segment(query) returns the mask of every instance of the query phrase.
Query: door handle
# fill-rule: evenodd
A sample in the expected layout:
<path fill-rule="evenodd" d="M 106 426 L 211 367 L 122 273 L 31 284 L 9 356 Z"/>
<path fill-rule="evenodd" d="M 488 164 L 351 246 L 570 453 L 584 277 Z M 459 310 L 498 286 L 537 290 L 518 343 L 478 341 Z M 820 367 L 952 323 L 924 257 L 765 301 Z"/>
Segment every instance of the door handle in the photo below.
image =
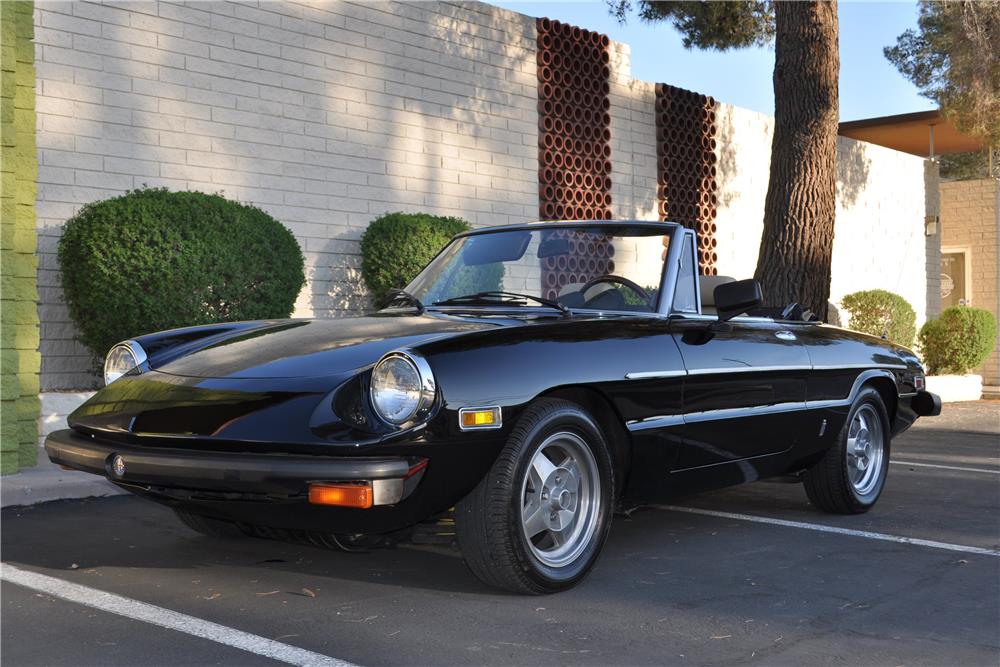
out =
<path fill-rule="evenodd" d="M 780 331 L 774 333 L 775 337 L 787 341 L 791 341 L 798 340 L 796 336 L 793 332 L 785 330 Z"/>

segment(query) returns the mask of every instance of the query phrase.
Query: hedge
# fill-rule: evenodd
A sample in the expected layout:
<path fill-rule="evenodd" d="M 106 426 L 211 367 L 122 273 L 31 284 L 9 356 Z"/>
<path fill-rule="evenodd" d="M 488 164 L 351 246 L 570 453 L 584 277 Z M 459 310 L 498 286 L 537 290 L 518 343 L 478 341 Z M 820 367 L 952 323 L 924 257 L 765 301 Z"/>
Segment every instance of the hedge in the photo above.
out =
<path fill-rule="evenodd" d="M 856 292 L 846 295 L 841 302 L 843 306 L 850 314 L 849 329 L 880 337 L 884 334 L 892 341 L 907 347 L 913 347 L 916 331 L 916 313 L 910 304 L 902 297 L 886 290 L 876 289 Z"/>
<path fill-rule="evenodd" d="M 361 238 L 362 276 L 376 303 L 380 305 L 384 303 L 390 289 L 405 287 L 448 242 L 452 237 L 471 228 L 470 224 L 461 218 L 436 216 L 423 213 L 404 213 L 398 212 L 383 215 L 371 222 Z"/>
<path fill-rule="evenodd" d="M 922 327 L 919 335 L 922 354 L 929 373 L 934 374 L 950 373 L 955 374 L 966 374 L 982 364 L 995 347 L 997 340 L 997 321 L 995 316 L 987 310 L 964 306 L 953 306 L 944 310 L 940 317 L 929 321 Z"/>
<path fill-rule="evenodd" d="M 62 282 L 71 317 L 78 328 L 80 340 L 100 359 L 114 343 L 146 332 L 217 322 L 289 317 L 304 280 L 304 257 L 290 230 L 258 208 L 200 192 L 170 192 L 164 189 L 142 189 L 108 200 L 86 205 L 66 223 L 58 248 Z"/>

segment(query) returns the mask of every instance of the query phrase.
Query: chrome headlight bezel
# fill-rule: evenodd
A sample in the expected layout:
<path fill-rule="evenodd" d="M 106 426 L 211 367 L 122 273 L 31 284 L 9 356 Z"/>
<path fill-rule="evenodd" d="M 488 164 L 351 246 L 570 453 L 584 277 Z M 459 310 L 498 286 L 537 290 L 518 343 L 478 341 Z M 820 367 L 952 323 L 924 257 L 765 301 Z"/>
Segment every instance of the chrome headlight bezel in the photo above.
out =
<path fill-rule="evenodd" d="M 141 373 L 147 361 L 147 355 L 143 348 L 135 340 L 128 340 L 114 345 L 106 356 L 103 368 L 105 387 L 125 375 L 132 373 L 137 370 Z"/>
<path fill-rule="evenodd" d="M 385 354 L 372 368 L 369 385 L 369 399 L 373 412 L 382 420 L 394 426 L 401 426 L 425 417 L 433 405 L 436 394 L 436 385 L 434 377 L 429 365 L 424 357 L 411 350 L 398 350 Z M 380 403 L 376 396 L 379 390 L 377 385 L 378 371 L 383 364 L 400 362 L 409 365 L 416 376 L 417 382 L 413 389 L 417 396 L 412 407 L 405 412 L 395 415 L 390 415 L 380 407 Z"/>

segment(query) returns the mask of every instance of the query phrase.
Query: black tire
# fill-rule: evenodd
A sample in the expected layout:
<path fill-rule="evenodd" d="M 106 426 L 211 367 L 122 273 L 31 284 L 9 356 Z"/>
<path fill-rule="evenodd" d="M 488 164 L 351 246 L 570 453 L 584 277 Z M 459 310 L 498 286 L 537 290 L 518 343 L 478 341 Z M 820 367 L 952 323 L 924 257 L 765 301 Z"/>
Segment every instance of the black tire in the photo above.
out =
<path fill-rule="evenodd" d="M 889 467 L 891 443 L 891 433 L 889 417 L 879 392 L 871 387 L 863 387 L 853 403 L 835 443 L 818 462 L 805 471 L 803 480 L 806 493 L 811 503 L 820 510 L 836 514 L 858 514 L 866 512 L 874 506 L 883 491 Z M 851 476 L 860 473 L 849 462 L 848 452 L 852 426 L 859 415 L 864 419 L 877 419 L 882 445 L 882 453 L 878 461 L 878 470 L 873 472 L 865 484 L 856 485 Z"/>
<path fill-rule="evenodd" d="M 615 480 L 612 459 L 605 436 L 593 418 L 578 405 L 564 400 L 540 399 L 530 406 L 519 420 L 491 470 L 471 493 L 457 504 L 455 517 L 458 542 L 468 567 L 480 580 L 491 586 L 522 594 L 546 594 L 568 589 L 581 580 L 595 563 L 607 538 L 613 514 Z M 545 529 L 529 540 L 522 525 L 523 502 L 530 496 L 541 516 L 562 517 L 570 513 L 574 518 L 568 523 L 566 547 L 561 547 L 553 541 L 557 533 Z M 536 455 L 545 457 L 553 470 L 546 479 L 555 484 L 549 496 L 547 487 L 529 468 L 537 471 Z M 580 462 L 568 455 L 561 465 L 556 465 L 542 450 L 559 453 L 561 445 L 569 452 L 577 452 Z M 566 562 L 555 565 L 542 561 L 561 548 L 567 549 Z M 563 464 L 580 472 L 566 476 Z M 566 491 L 573 485 L 577 493 Z"/>
<path fill-rule="evenodd" d="M 203 535 L 219 539 L 233 539 L 246 537 L 245 533 L 238 527 L 236 523 L 207 517 L 187 510 L 174 509 L 178 519 L 187 527 Z"/>

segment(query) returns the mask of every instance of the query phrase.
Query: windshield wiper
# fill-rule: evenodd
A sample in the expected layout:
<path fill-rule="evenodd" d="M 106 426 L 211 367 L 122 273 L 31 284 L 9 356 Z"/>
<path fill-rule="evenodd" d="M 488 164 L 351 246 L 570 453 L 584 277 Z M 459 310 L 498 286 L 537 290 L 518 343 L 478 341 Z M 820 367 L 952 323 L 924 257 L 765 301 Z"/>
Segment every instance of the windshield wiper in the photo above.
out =
<path fill-rule="evenodd" d="M 418 315 L 423 314 L 425 310 L 425 306 L 417 297 L 403 289 L 390 289 L 388 293 L 390 297 L 389 301 L 386 303 L 386 307 L 398 301 L 406 302 L 415 307 Z"/>
<path fill-rule="evenodd" d="M 528 294 L 502 291 L 485 291 L 472 294 L 455 297 L 432 303 L 436 306 L 470 304 L 490 304 L 497 303 L 511 305 L 527 305 L 522 300 L 531 300 L 543 305 L 560 311 L 564 317 L 571 317 L 572 311 L 567 307 L 557 301 Z"/>

